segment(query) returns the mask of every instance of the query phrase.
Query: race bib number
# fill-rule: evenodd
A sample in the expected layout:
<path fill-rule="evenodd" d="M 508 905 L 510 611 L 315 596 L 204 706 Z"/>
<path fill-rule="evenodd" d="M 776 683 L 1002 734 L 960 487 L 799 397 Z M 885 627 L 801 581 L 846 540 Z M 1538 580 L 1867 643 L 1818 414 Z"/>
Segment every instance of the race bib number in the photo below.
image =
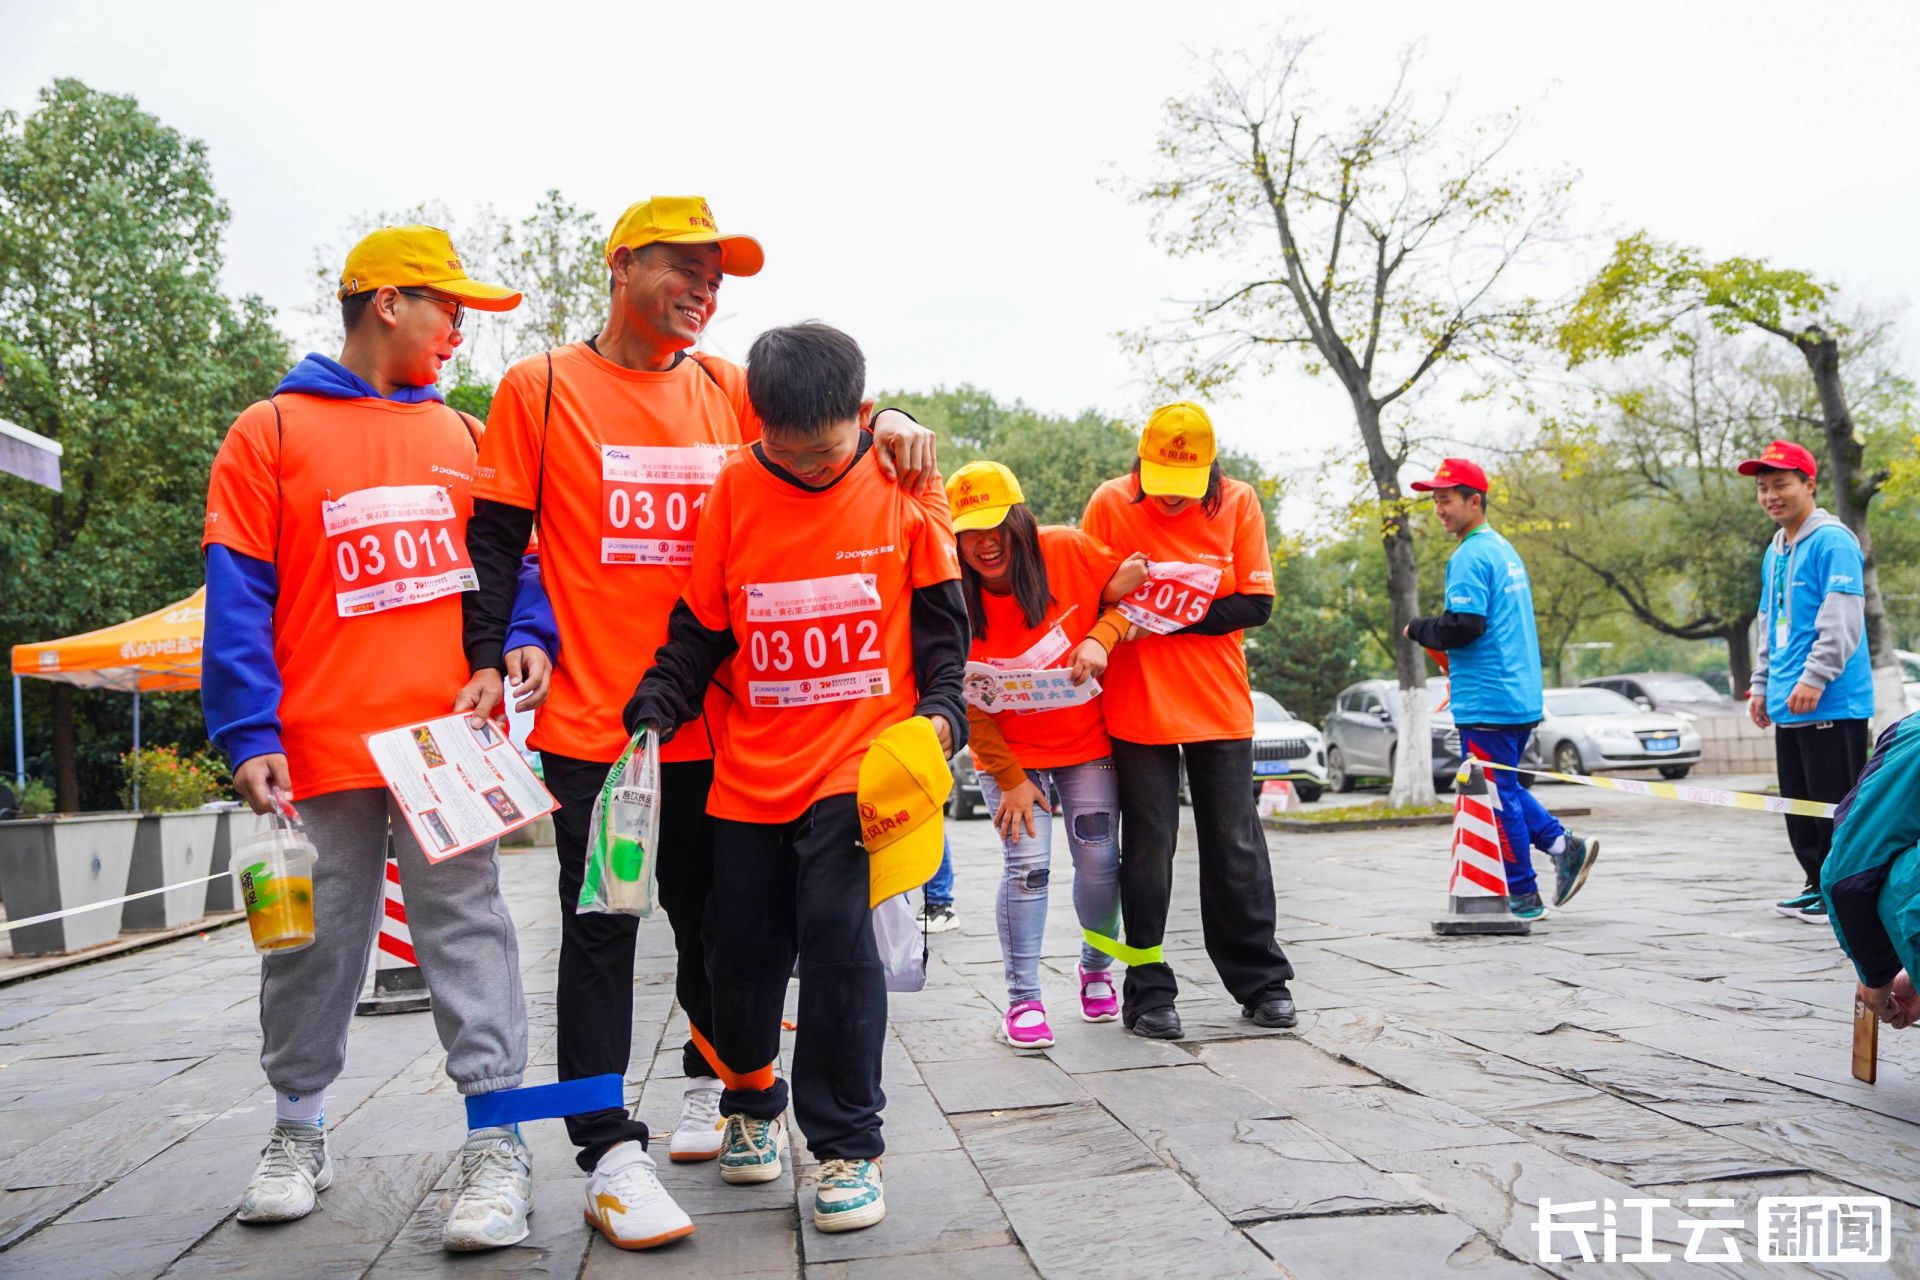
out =
<path fill-rule="evenodd" d="M 456 531 L 456 515 L 448 489 L 430 485 L 369 487 L 322 503 L 322 515 L 334 577 L 337 612 L 342 617 L 357 617 L 416 604 L 476 588 L 477 580 L 462 535 Z"/>
<path fill-rule="evenodd" d="M 718 446 L 654 447 L 602 445 L 601 564 L 643 566 L 691 564 L 699 512 L 727 454 Z"/>
<path fill-rule="evenodd" d="M 1071 646 L 1060 623 L 1056 623 L 1028 650 L 1014 657 L 1002 659 L 984 658 L 985 665 L 1002 670 L 1032 671 L 1052 667 L 1070 652 Z"/>
<path fill-rule="evenodd" d="M 749 670 L 747 697 L 753 706 L 794 707 L 884 695 L 890 692 L 890 677 L 881 646 L 881 600 L 874 574 L 844 574 L 831 577 L 746 585 L 745 657 Z"/>
<path fill-rule="evenodd" d="M 1150 565 L 1148 579 L 1141 587 L 1121 601 L 1117 608 L 1130 622 L 1156 634 L 1169 634 L 1196 623 L 1204 617 L 1218 589 L 1222 573 L 1219 567 L 1184 562 L 1156 561 Z"/>

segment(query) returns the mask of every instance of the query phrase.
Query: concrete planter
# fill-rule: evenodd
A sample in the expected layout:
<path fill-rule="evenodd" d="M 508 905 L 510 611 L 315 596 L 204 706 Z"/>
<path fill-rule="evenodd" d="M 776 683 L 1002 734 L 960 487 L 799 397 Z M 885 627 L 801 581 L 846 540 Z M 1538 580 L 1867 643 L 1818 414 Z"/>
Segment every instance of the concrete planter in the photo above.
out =
<path fill-rule="evenodd" d="M 127 892 L 139 818 L 131 813 L 0 821 L 0 901 L 4 901 L 8 917 L 15 920 L 117 898 Z M 76 951 L 111 941 L 121 932 L 124 903 L 12 931 L 11 944 L 15 955 L 56 954 Z"/>
<path fill-rule="evenodd" d="M 136 893 L 207 876 L 212 867 L 220 814 L 195 811 L 184 813 L 147 814 L 140 817 L 126 893 Z M 186 924 L 205 917 L 208 897 L 208 883 L 203 881 L 126 904 L 122 927 L 127 930 L 158 930 Z"/>
<path fill-rule="evenodd" d="M 209 872 L 230 872 L 232 850 L 236 842 L 244 842 L 255 816 L 237 805 L 215 812 L 218 821 Z M 222 875 L 208 883 L 205 907 L 209 914 L 238 910 L 232 875 Z"/>

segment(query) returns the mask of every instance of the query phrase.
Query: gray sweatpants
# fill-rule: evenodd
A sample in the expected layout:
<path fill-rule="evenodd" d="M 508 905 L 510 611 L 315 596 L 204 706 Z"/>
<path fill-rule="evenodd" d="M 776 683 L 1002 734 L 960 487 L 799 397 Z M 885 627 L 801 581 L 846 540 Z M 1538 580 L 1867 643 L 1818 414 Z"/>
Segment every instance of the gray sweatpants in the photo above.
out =
<path fill-rule="evenodd" d="M 501 891 L 496 847 L 489 843 L 434 865 L 424 857 L 402 814 L 385 789 L 356 789 L 305 798 L 297 807 L 317 854 L 314 876 L 315 943 L 299 951 L 263 956 L 260 1013 L 263 1036 L 262 1066 L 272 1087 L 284 1093 L 313 1093 L 330 1085 L 343 1071 L 348 1033 L 383 910 L 385 863 L 389 829 L 399 866 L 407 923 L 430 992 L 436 1029 L 448 1056 L 447 1073 L 465 1096 L 519 1087 L 527 1059 L 528 1035 L 515 928 Z"/>

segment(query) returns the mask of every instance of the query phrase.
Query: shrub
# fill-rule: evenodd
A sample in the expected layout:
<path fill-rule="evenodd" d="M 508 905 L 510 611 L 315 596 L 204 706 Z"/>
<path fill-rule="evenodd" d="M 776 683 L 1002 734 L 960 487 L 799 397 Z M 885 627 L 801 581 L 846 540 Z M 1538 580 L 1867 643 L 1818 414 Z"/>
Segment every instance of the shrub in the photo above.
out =
<path fill-rule="evenodd" d="M 192 810 L 228 794 L 226 771 L 219 761 L 203 752 L 183 757 L 176 745 L 142 747 L 121 755 L 123 783 L 120 793 L 122 805 L 133 808 L 133 782 L 138 777 L 140 808 L 147 812 L 175 812 Z"/>
<path fill-rule="evenodd" d="M 18 789 L 16 800 L 16 816 L 27 817 L 45 816 L 54 813 L 56 798 L 52 786 L 41 779 L 29 778 Z"/>

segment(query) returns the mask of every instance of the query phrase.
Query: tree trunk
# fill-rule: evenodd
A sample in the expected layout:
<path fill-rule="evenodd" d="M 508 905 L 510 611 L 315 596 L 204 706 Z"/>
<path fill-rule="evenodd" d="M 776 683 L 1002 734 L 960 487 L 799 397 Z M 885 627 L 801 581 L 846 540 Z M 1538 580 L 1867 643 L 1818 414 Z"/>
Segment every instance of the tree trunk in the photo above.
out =
<path fill-rule="evenodd" d="M 1722 635 L 1727 647 L 1729 670 L 1729 685 L 1732 696 L 1737 699 L 1745 699 L 1750 688 L 1753 672 L 1753 656 L 1750 637 L 1752 617 L 1737 625 L 1730 625 Z"/>
<path fill-rule="evenodd" d="M 1873 733 L 1905 714 L 1903 671 L 1895 651 L 1896 642 L 1880 588 L 1876 555 L 1868 524 L 1868 506 L 1879 490 L 1879 479 L 1863 475 L 1864 448 L 1857 436 L 1842 384 L 1838 341 L 1815 324 L 1801 332 L 1795 342 L 1807 363 L 1820 401 L 1830 474 L 1828 491 L 1833 513 L 1857 538 L 1862 552 L 1865 629 L 1874 681 Z"/>
<path fill-rule="evenodd" d="M 1400 488 L 1399 461 L 1385 449 L 1377 406 L 1365 401 L 1356 401 L 1357 419 L 1367 450 L 1370 473 L 1383 508 L 1382 541 L 1387 561 L 1391 627 L 1398 683 L 1402 696 L 1389 805 L 1398 806 L 1429 806 L 1436 800 L 1432 772 L 1431 716 L 1427 705 L 1425 657 L 1421 649 L 1401 633 L 1418 612 L 1418 573 L 1412 531 L 1399 506 L 1405 496 Z"/>
<path fill-rule="evenodd" d="M 64 683 L 53 683 L 52 688 L 52 711 L 51 716 L 55 773 L 56 811 L 66 813 L 77 812 L 79 804 L 73 709 L 73 687 Z"/>

